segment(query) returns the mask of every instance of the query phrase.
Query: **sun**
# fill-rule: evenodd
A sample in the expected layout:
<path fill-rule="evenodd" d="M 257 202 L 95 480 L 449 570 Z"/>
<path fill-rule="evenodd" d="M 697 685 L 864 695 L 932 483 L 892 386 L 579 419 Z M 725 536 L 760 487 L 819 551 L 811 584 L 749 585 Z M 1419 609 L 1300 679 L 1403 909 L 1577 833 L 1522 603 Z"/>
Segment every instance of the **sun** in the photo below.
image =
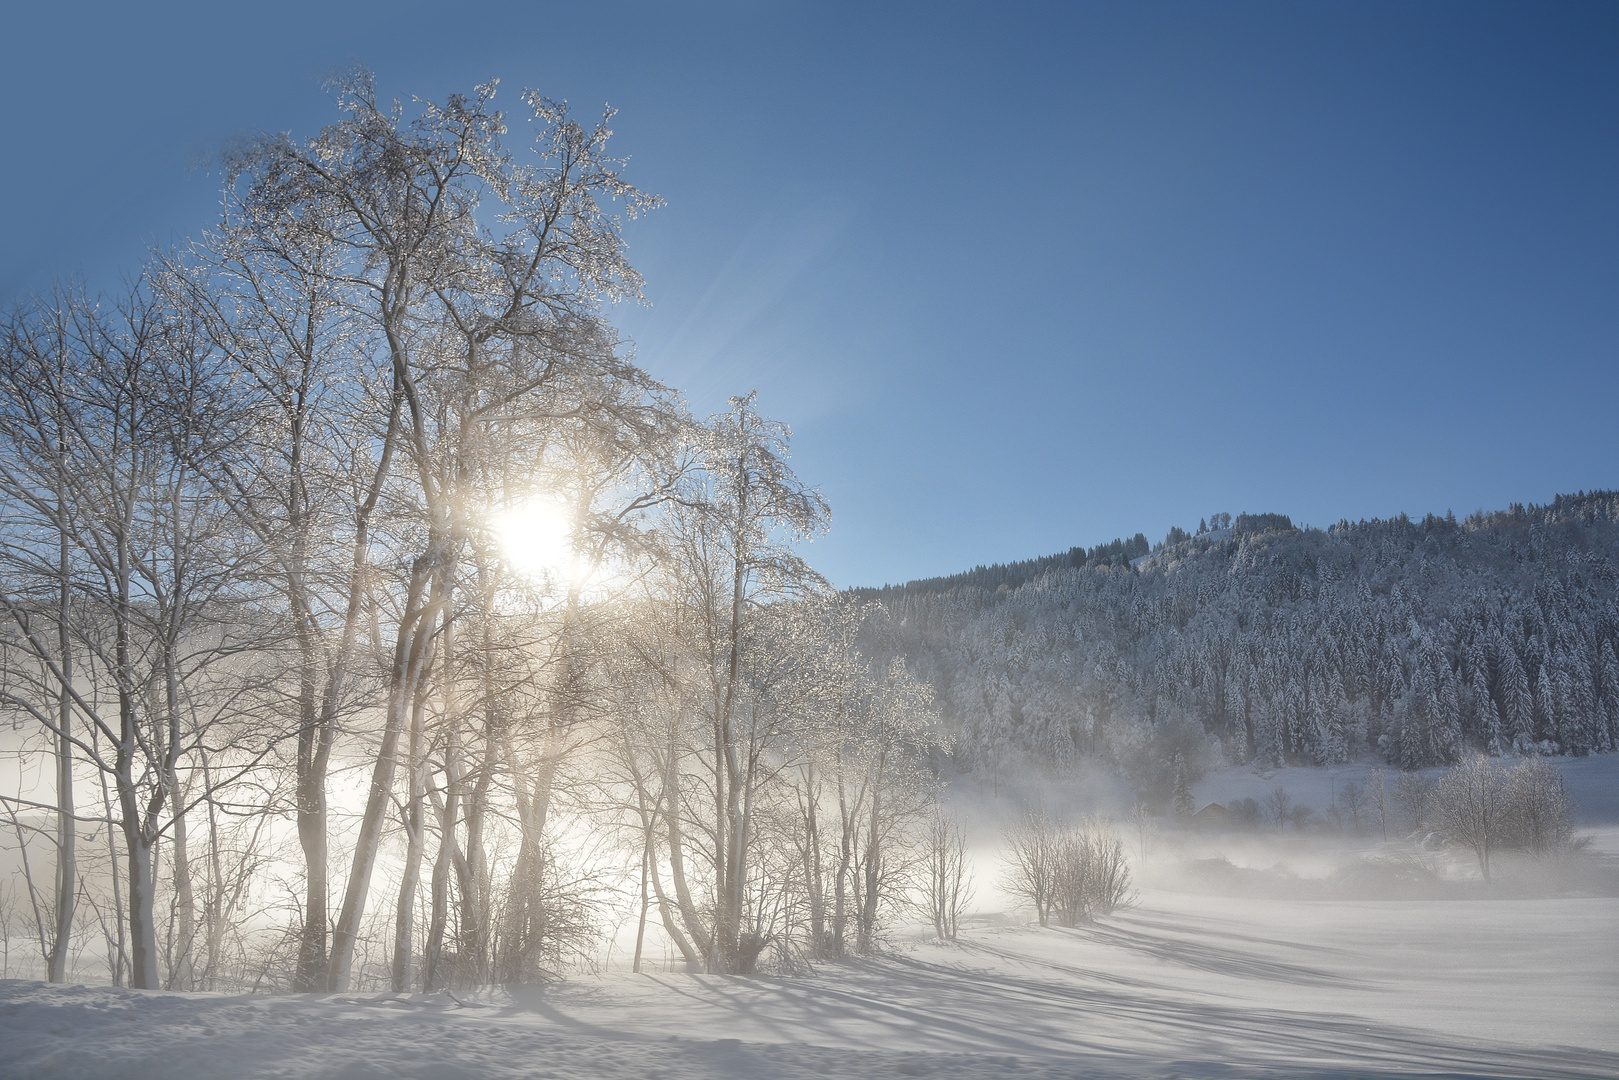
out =
<path fill-rule="evenodd" d="M 527 578 L 573 584 L 583 568 L 574 539 L 574 526 L 567 508 L 559 502 L 543 498 L 535 498 L 495 517 L 494 530 L 503 555 L 513 570 Z"/>

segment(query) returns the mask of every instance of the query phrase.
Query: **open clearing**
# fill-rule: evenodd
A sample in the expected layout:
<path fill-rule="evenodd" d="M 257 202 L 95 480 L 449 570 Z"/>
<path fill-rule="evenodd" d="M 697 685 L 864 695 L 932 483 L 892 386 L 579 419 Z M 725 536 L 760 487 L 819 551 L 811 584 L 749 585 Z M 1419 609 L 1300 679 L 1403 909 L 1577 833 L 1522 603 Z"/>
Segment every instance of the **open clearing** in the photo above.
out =
<path fill-rule="evenodd" d="M 1469 878 L 1469 855 L 1321 835 L 1166 833 L 1152 840 L 1138 905 L 1079 930 L 1044 929 L 993 916 L 974 921 L 954 945 L 903 937 L 879 957 L 823 966 L 809 976 L 744 978 L 671 973 L 580 975 L 553 986 L 420 995 L 253 996 L 144 992 L 0 980 L 0 1080 L 256 1080 L 538 1080 L 848 1077 L 1206 1078 L 1515 1077 L 1539 1079 L 1619 1077 L 1619 754 L 1556 762 L 1581 813 L 1587 853 L 1564 864 L 1520 859 L 1491 888 Z M 1447 884 L 1424 899 L 1327 899 L 1332 870 L 1401 851 L 1446 869 Z M 1320 770 L 1285 770 L 1261 777 L 1236 768 L 1207 779 L 1198 799 L 1258 796 L 1284 783 L 1300 802 L 1326 806 L 1334 778 Z M 975 862 L 984 902 L 1010 906 L 996 888 L 993 845 L 1011 805 L 963 800 L 958 808 L 986 845 Z M 1355 879 L 1348 891 L 1376 889 L 1391 883 Z"/>
<path fill-rule="evenodd" d="M 446 1080 L 519 1077 L 1025 1076 L 1030 1077 L 1444 1076 L 1601 1077 L 1619 1075 L 1619 899 L 1360 901 L 1249 900 L 1151 890 L 1137 907 L 1086 929 L 974 926 L 957 946 L 917 942 L 878 959 L 826 966 L 812 977 L 785 979 L 666 974 L 578 977 L 554 987 L 461 995 L 288 997 L 145 993 L 97 988 L 53 989 L 31 981 L 0 984 L 0 1076 L 100 1078 L 296 1077 Z"/>

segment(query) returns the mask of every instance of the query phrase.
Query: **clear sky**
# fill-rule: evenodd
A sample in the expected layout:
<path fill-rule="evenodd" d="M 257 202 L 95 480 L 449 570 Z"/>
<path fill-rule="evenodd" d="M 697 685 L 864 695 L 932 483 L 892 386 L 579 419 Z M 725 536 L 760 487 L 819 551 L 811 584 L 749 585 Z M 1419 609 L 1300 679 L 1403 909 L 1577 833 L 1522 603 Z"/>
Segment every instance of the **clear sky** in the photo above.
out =
<path fill-rule="evenodd" d="M 3 10 L 4 168 L 0 168 L 0 298 L 76 271 L 105 286 L 137 266 L 145 246 L 203 228 L 215 212 L 214 178 L 191 165 L 218 139 L 249 127 L 308 133 L 334 116 L 319 76 L 357 59 L 375 69 L 384 94 L 440 96 L 497 75 L 508 94 L 533 86 L 589 115 L 609 101 L 630 179 L 669 202 L 628 232 L 652 307 L 617 312 L 644 365 L 706 413 L 747 389 L 795 431 L 795 467 L 832 502 L 833 532 L 806 552 L 838 586 L 901 581 L 1196 523 L 1209 512 L 1281 511 L 1302 522 L 1492 508 L 1619 480 L 1619 4 L 1067 4 L 521 3 L 7 4 Z"/>

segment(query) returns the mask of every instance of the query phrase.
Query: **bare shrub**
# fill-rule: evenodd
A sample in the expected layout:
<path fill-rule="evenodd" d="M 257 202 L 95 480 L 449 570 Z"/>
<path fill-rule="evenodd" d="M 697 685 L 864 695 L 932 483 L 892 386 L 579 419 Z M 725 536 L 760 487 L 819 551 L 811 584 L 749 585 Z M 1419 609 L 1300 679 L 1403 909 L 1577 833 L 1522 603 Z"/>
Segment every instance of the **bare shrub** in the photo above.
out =
<path fill-rule="evenodd" d="M 570 865 L 549 837 L 518 864 L 495 911 L 497 931 L 494 950 L 494 968 L 498 981 L 505 983 L 543 982 L 557 978 L 568 962 L 586 960 L 597 937 L 606 890 L 594 868 Z M 447 986 L 460 981 L 460 957 L 444 955 L 439 958 Z"/>
<path fill-rule="evenodd" d="M 1028 813 L 1008 835 L 1009 890 L 1034 906 L 1041 925 L 1075 926 L 1128 905 L 1133 899 L 1130 872 L 1123 841 L 1109 820 L 1090 816 L 1076 825 L 1059 825 L 1041 811 Z"/>
<path fill-rule="evenodd" d="M 1109 820 L 1091 817 L 1063 831 L 1057 850 L 1058 858 L 1056 880 L 1055 914 L 1060 925 L 1074 926 L 1127 905 L 1133 897 L 1123 842 Z"/>
<path fill-rule="evenodd" d="M 1314 810 L 1307 805 L 1296 803 L 1284 787 L 1278 786 L 1264 797 L 1262 815 L 1275 823 L 1279 831 L 1284 831 L 1291 827 L 1295 831 L 1303 831 L 1311 826 L 1316 815 Z"/>

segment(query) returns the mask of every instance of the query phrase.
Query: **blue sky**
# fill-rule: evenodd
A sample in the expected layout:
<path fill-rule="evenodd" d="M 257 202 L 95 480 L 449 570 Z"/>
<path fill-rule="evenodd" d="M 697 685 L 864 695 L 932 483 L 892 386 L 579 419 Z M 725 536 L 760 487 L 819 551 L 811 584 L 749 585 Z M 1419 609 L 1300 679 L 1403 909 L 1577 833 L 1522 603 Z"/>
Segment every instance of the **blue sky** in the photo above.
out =
<path fill-rule="evenodd" d="M 839 586 L 905 580 L 1195 523 L 1210 512 L 1282 511 L 1304 522 L 1497 507 L 1619 481 L 1619 6 L 1608 4 L 544 4 L 18 5 L 5 8 L 5 167 L 0 173 L 0 294 L 9 300 L 56 274 L 79 272 L 106 286 L 137 266 L 145 246 L 203 228 L 214 214 L 214 179 L 193 164 L 218 139 L 249 127 L 309 133 L 334 115 L 317 86 L 321 74 L 360 59 L 389 94 L 439 96 L 498 74 L 507 92 L 532 85 L 588 114 L 610 101 L 630 178 L 669 203 L 628 232 L 652 307 L 617 311 L 645 366 L 707 413 L 747 389 L 795 431 L 795 467 L 832 502 L 834 530 L 806 553 Z"/>

